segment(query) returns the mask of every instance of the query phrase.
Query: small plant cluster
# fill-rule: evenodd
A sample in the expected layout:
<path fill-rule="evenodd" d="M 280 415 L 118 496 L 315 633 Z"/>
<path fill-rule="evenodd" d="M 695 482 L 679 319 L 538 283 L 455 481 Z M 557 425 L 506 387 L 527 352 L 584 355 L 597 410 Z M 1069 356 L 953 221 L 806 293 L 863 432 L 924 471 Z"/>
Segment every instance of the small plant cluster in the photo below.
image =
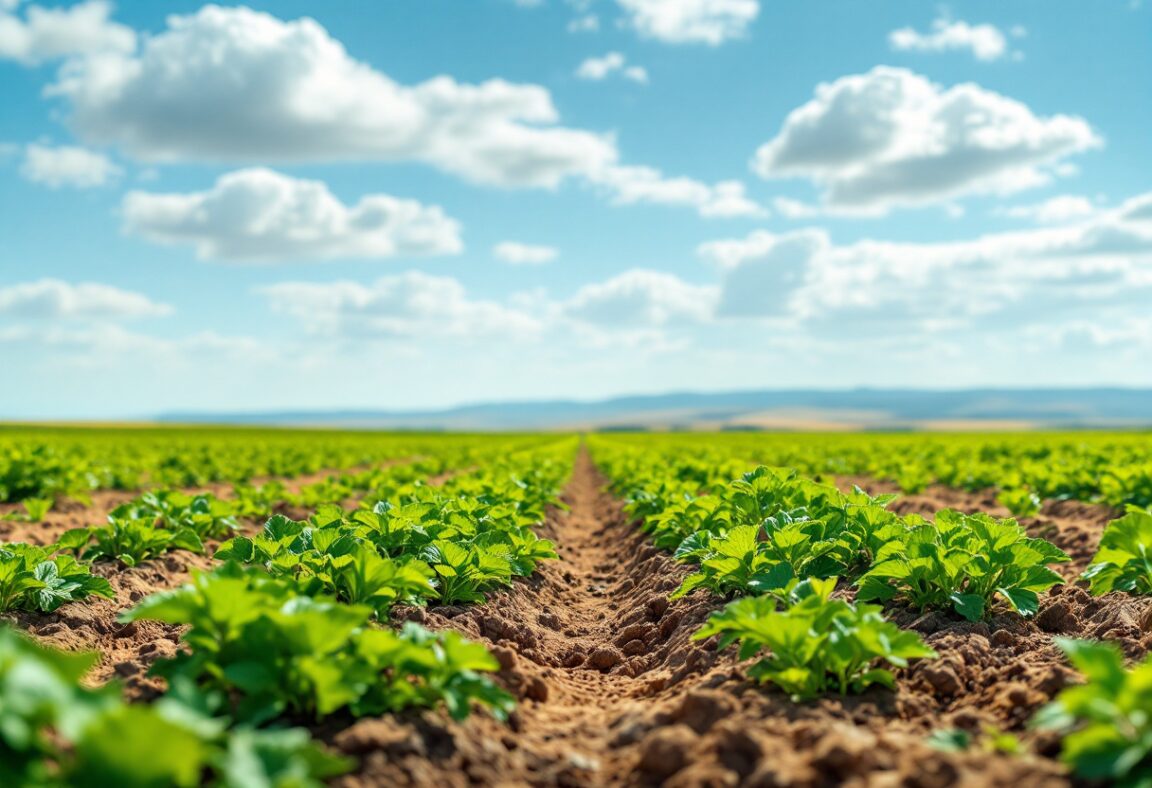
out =
<path fill-rule="evenodd" d="M 64 547 L 60 545 L 39 546 L 23 543 L 1 543 L 0 548 L 0 612 L 18 610 L 52 612 L 67 602 L 78 600 L 94 595 L 111 598 L 115 595 L 107 579 L 92 574 L 89 567 L 63 552 Z"/>
<path fill-rule="evenodd" d="M 104 525 L 72 529 L 64 533 L 60 540 L 61 545 L 73 551 L 86 561 L 117 560 L 126 566 L 133 566 L 177 548 L 203 554 L 205 539 L 218 537 L 236 530 L 238 525 L 227 503 L 207 494 L 190 496 L 174 491 L 153 491 L 111 510 Z"/>
<path fill-rule="evenodd" d="M 44 648 L 8 628 L 0 628 L 0 785 L 60 787 L 69 786 L 225 786 L 258 785 L 300 788 L 319 788 L 325 779 L 348 771 L 353 764 L 318 747 L 305 730 L 238 727 L 220 713 L 223 695 L 195 692 L 179 686 L 153 705 L 126 705 L 114 683 L 95 690 L 83 687 L 80 680 L 96 661 L 95 654 L 75 654 Z"/>
<path fill-rule="evenodd" d="M 439 486 L 413 485 L 402 489 L 390 500 L 350 513 L 335 505 L 322 506 L 306 521 L 294 521 L 280 515 L 269 519 L 259 536 L 239 536 L 219 546 L 216 558 L 261 566 L 274 576 L 290 576 L 344 602 L 369 605 L 382 619 L 394 603 L 420 604 L 431 599 L 445 604 L 479 602 L 491 588 L 510 584 L 514 577 L 532 575 L 539 561 L 557 557 L 552 542 L 538 537 L 533 528 L 543 520 L 547 505 L 557 503 L 560 487 L 568 472 L 568 464 L 533 452 L 523 458 L 492 465 Z"/>
<path fill-rule="evenodd" d="M 784 598 L 798 581 L 809 578 L 839 577 L 859 586 L 859 601 L 889 601 L 897 598 L 921 609 L 948 609 L 972 621 L 988 616 L 997 598 L 1020 615 L 1029 616 L 1038 610 L 1038 594 L 1063 581 L 1048 565 L 1069 560 L 1065 553 L 1044 540 L 1029 538 L 1017 521 L 943 510 L 932 523 L 917 515 L 900 516 L 886 509 L 894 496 L 870 496 L 857 487 L 850 494 L 806 478 L 791 469 L 759 467 L 730 482 L 718 475 L 702 483 L 703 494 L 689 493 L 678 483 L 674 457 L 637 453 L 614 445 L 598 448 L 598 457 L 629 502 L 630 513 L 647 512 L 641 527 L 653 535 L 657 544 L 674 550 L 676 559 L 699 567 L 672 596 L 682 596 L 700 587 L 725 596 L 768 593 Z M 689 461 L 693 467 L 702 461 L 699 454 Z"/>
<path fill-rule="evenodd" d="M 500 668 L 494 657 L 482 646 L 469 643 L 454 632 L 432 633 L 410 623 L 398 633 L 368 625 L 374 611 L 369 606 L 344 604 L 324 595 L 305 593 L 295 581 L 271 577 L 262 570 L 227 563 L 211 574 L 198 574 L 191 583 L 173 591 L 151 595 L 122 617 L 122 621 L 153 620 L 189 627 L 181 638 L 189 649 L 153 668 L 175 686 L 182 682 L 229 699 L 229 714 L 239 722 L 258 726 L 285 715 L 320 719 L 341 710 L 359 716 L 444 704 L 455 718 L 466 716 L 473 701 L 484 705 L 501 718 L 511 709 L 512 698 L 482 674 Z"/>
<path fill-rule="evenodd" d="M 771 596 L 748 596 L 732 602 L 711 617 L 693 637 L 698 640 L 718 634 L 720 649 L 739 642 L 741 660 L 767 653 L 748 670 L 749 676 L 760 682 L 774 684 L 798 700 L 812 699 L 828 692 L 858 693 L 875 684 L 894 689 L 896 679 L 884 664 L 905 668 L 911 659 L 934 658 L 938 655 L 915 632 L 905 631 L 884 619 L 878 606 L 851 603 L 831 597 L 837 579 L 808 579 L 794 586 L 787 596 L 784 609 L 778 609 L 778 600 Z"/>
<path fill-rule="evenodd" d="M 1057 642 L 1073 664 L 1086 678 L 1086 682 L 1063 689 L 1052 703 L 1040 710 L 1032 722 L 1035 727 L 1062 732 L 1062 758 L 1078 776 L 1091 780 L 1108 780 L 1120 785 L 1147 786 L 1152 779 L 1152 656 L 1127 670 L 1119 648 L 1111 644 L 1059 638 Z"/>
<path fill-rule="evenodd" d="M 1139 594 L 1152 594 L 1152 511 L 1130 506 L 1128 512 L 1124 516 L 1109 523 L 1102 534 L 1097 554 L 1083 574 L 1083 578 L 1089 581 L 1091 592 L 1098 595 L 1114 591 L 1122 591 Z"/>
<path fill-rule="evenodd" d="M 976 621 L 985 616 L 993 599 L 1000 599 L 1011 609 L 1026 617 L 1038 612 L 1039 594 L 1064 581 L 1047 565 L 1070 560 L 1065 553 L 1047 541 L 1028 537 L 1015 520 L 1002 520 L 982 514 L 970 515 L 948 510 L 937 513 L 934 523 L 922 522 L 909 527 L 886 543 L 878 552 L 876 563 L 860 578 L 857 598 L 863 601 L 901 599 L 922 610 L 951 608 L 966 619 Z"/>

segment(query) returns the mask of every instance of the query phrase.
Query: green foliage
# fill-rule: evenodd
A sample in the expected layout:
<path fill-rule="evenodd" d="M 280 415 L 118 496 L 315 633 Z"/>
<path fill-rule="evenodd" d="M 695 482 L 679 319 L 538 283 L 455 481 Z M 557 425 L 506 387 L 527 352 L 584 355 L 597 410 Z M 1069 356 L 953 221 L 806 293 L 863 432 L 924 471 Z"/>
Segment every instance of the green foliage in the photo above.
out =
<path fill-rule="evenodd" d="M 95 595 L 111 598 L 115 595 L 106 578 L 92 575 L 88 567 L 77 562 L 73 557 L 56 553 L 57 546 L 43 547 L 21 543 L 0 543 L 0 612 L 15 609 L 52 612 L 65 603 Z"/>
<path fill-rule="evenodd" d="M 1086 779 L 1115 781 L 1119 785 L 1146 786 L 1152 783 L 1152 679 L 1152 657 L 1131 669 L 1125 669 L 1122 654 L 1115 645 L 1060 638 L 1056 641 L 1087 680 L 1084 684 L 1064 689 L 1051 704 L 1042 709 L 1032 722 L 1037 727 L 1063 731 L 1062 757 L 1078 776 Z"/>
<path fill-rule="evenodd" d="M 1093 433 L 1047 434 L 1030 432 L 1018 434 L 808 434 L 691 434 L 595 436 L 598 450 L 602 441 L 681 458 L 691 458 L 699 465 L 701 457 L 744 458 L 743 466 L 764 465 L 794 468 L 804 476 L 861 476 L 896 482 L 903 492 L 916 494 L 932 483 L 977 492 L 995 489 L 1015 516 L 1032 516 L 1037 500 L 1068 500 L 1099 501 L 1118 507 L 1130 504 L 1142 507 L 1152 506 L 1152 458 L 1146 433 Z M 741 469 L 719 473 L 720 479 L 736 477 Z M 699 495 L 707 485 L 698 485 L 688 494 Z M 647 512 L 635 511 L 637 517 L 647 517 Z"/>
<path fill-rule="evenodd" d="M 1033 516 L 1040 511 L 1042 501 L 1039 496 L 1029 489 L 1025 488 L 1003 490 L 998 496 L 999 502 L 1003 505 L 1016 517 L 1026 517 Z"/>
<path fill-rule="evenodd" d="M 465 717 L 472 702 L 483 704 L 499 717 L 511 709 L 512 699 L 482 674 L 498 669 L 498 662 L 481 646 L 469 643 L 453 632 L 433 634 L 409 624 L 399 634 L 367 626 L 373 610 L 365 606 L 341 604 L 328 597 L 304 595 L 295 583 L 271 577 L 261 571 L 228 564 L 211 574 L 198 574 L 190 584 L 174 591 L 152 595 L 122 617 L 126 621 L 150 619 L 189 627 L 182 639 L 190 649 L 156 666 L 155 670 L 172 681 L 185 681 L 208 691 L 219 691 L 231 700 L 231 715 L 242 722 L 259 724 L 289 713 L 319 719 L 343 709 L 357 717 L 443 703 L 455 717 Z"/>
<path fill-rule="evenodd" d="M 878 606 L 849 603 L 832 597 L 836 579 L 802 581 L 791 593 L 788 607 L 778 611 L 776 597 L 754 596 L 738 599 L 713 615 L 693 637 L 697 640 L 719 634 L 721 650 L 739 641 L 741 660 L 770 652 L 749 669 L 749 676 L 761 682 L 774 684 L 797 699 L 812 699 L 830 691 L 859 693 L 875 683 L 894 689 L 894 676 L 882 663 L 904 668 L 910 659 L 937 657 L 915 632 L 905 631 L 884 619 Z"/>
<path fill-rule="evenodd" d="M 174 532 L 185 530 L 193 531 L 201 540 L 223 538 L 238 530 L 234 507 L 230 502 L 221 500 L 209 494 L 189 495 L 173 490 L 153 490 L 145 493 L 135 500 L 119 506 L 111 512 L 110 519 L 121 520 L 152 520 L 157 527 Z"/>
<path fill-rule="evenodd" d="M 282 516 L 271 517 L 257 537 L 237 537 L 220 546 L 216 558 L 261 566 L 276 576 L 291 576 L 307 582 L 314 591 L 333 595 L 342 601 L 369 604 L 381 618 L 394 603 L 420 604 L 432 598 L 446 604 L 481 601 L 492 588 L 509 585 L 514 577 L 531 575 L 540 561 L 557 557 L 553 544 L 534 533 L 548 505 L 555 505 L 569 465 L 549 454 L 533 452 L 517 458 L 502 459 L 472 473 L 453 478 L 437 489 L 423 484 L 402 485 L 393 491 L 393 498 L 350 513 L 335 505 L 321 505 L 307 521 L 294 521 Z"/>
<path fill-rule="evenodd" d="M 71 529 L 63 534 L 60 541 L 61 547 L 77 552 L 84 561 L 118 560 L 126 566 L 134 566 L 145 560 L 156 557 L 175 549 L 182 549 L 197 553 L 204 553 L 204 547 L 200 537 L 188 527 L 172 531 L 153 525 L 151 519 L 122 519 L 110 516 L 109 524 L 87 528 Z"/>
<path fill-rule="evenodd" d="M 398 602 L 417 604 L 436 594 L 436 589 L 431 582 L 433 574 L 427 565 L 418 561 L 403 562 L 380 556 L 372 544 L 356 537 L 353 529 L 343 529 L 343 519 L 325 520 L 322 526 L 317 515 L 312 518 L 313 526 L 278 515 L 268 521 L 256 537 L 238 537 L 221 545 L 214 556 L 220 560 L 260 565 L 274 577 L 294 576 L 310 594 L 330 594 L 345 603 L 369 605 L 378 617 L 385 618 L 392 606 Z"/>
<path fill-rule="evenodd" d="M 123 704 L 115 684 L 94 690 L 83 687 L 80 680 L 96 660 L 95 655 L 66 653 L 42 647 L 2 626 L 0 640 L 0 784 L 52 788 L 114 786 L 129 788 L 162 788 L 206 785 L 237 786 L 265 785 L 280 788 L 319 788 L 323 779 L 348 771 L 352 763 L 321 750 L 303 729 L 277 730 L 229 729 L 229 721 L 209 713 L 216 700 L 206 696 L 172 694 L 151 706 Z"/>
<path fill-rule="evenodd" d="M 24 512 L 12 512 L 5 515 L 0 519 L 20 521 L 33 523 L 42 522 L 54 505 L 54 500 L 50 498 L 27 498 L 21 502 Z"/>
<path fill-rule="evenodd" d="M 720 535 L 702 531 L 684 540 L 675 555 L 680 560 L 699 560 L 699 570 L 686 578 L 670 598 L 680 598 L 698 588 L 706 588 L 719 595 L 774 593 L 785 590 L 793 579 L 792 564 L 769 557 L 769 551 L 758 538 L 761 529 L 756 526 L 737 526 Z"/>
<path fill-rule="evenodd" d="M 1123 591 L 1139 594 L 1152 594 L 1152 512 L 1132 507 L 1126 515 L 1109 523 L 1101 537 L 1098 552 L 1082 576 L 1089 581 L 1092 593 L 1098 595 L 1114 591 Z"/>
<path fill-rule="evenodd" d="M 875 565 L 860 578 L 858 599 L 864 601 L 902 599 L 920 609 L 951 609 L 968 620 L 978 620 L 988 614 L 992 600 L 998 596 L 1013 610 L 1027 617 L 1038 610 L 1038 594 L 1063 581 L 1059 575 L 1049 568 L 1048 564 L 1070 560 L 1066 554 L 1045 540 L 1029 538 L 1015 520 L 994 518 L 983 514 L 967 515 L 950 509 L 937 513 L 935 523 L 922 522 L 907 529 L 903 535 L 888 542 L 878 552 Z"/>

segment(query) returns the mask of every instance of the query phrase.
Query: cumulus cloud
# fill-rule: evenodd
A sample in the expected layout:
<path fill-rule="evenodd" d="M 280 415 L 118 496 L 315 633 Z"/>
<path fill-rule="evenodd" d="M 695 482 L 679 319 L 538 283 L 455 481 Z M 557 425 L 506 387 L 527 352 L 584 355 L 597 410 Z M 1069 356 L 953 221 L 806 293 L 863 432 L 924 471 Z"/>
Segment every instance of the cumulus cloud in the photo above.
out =
<path fill-rule="evenodd" d="M 660 327 L 684 321 L 695 322 L 706 321 L 711 315 L 717 296 L 716 287 L 690 284 L 671 274 L 654 270 L 632 269 L 605 281 L 584 286 L 562 304 L 561 311 L 566 317 L 591 324 L 608 327 L 626 327 L 635 326 Z"/>
<path fill-rule="evenodd" d="M 718 314 L 723 317 L 756 317 L 787 318 L 814 331 L 843 336 L 866 335 L 869 330 L 888 333 L 962 331 L 1041 324 L 1062 325 L 1074 317 L 1082 320 L 1086 312 L 1143 313 L 1152 293 L 1152 195 L 1146 195 L 1073 225 L 985 235 L 965 242 L 901 243 L 871 240 L 835 245 L 823 230 L 811 229 L 779 234 L 759 230 L 743 238 L 701 244 L 697 252 L 724 272 Z"/>
<path fill-rule="evenodd" d="M 493 248 L 493 254 L 498 260 L 515 265 L 538 265 L 547 263 L 556 259 L 559 253 L 556 248 L 542 245 L 533 245 L 511 241 L 506 241 L 498 244 Z"/>
<path fill-rule="evenodd" d="M 421 161 L 476 182 L 511 187 L 555 187 L 563 178 L 611 163 L 617 154 L 609 137 L 561 126 L 549 92 L 541 86 L 496 80 L 466 85 L 444 75 L 409 87 L 355 59 L 319 23 L 307 18 L 286 22 L 260 11 L 207 5 L 193 15 L 169 17 L 167 29 L 145 40 L 139 54 L 122 53 L 71 61 L 50 92 L 69 101 L 72 126 L 81 137 L 94 144 L 118 146 L 128 154 L 146 161 L 289 162 L 348 160 Z"/>
<path fill-rule="evenodd" d="M 115 180 L 122 174 L 122 170 L 105 155 L 81 147 L 71 146 L 48 146 L 37 144 L 30 144 L 25 147 L 20 172 L 26 180 L 53 188 L 65 187 L 88 188 L 103 186 Z"/>
<path fill-rule="evenodd" d="M 882 213 L 893 207 L 922 205 L 979 193 L 1011 193 L 1048 182 L 1063 158 L 1098 146 L 1102 142 L 1085 119 L 1067 115 L 1037 116 L 1024 104 L 967 82 L 947 89 L 909 70 L 880 66 L 863 75 L 851 75 L 817 87 L 815 98 L 789 114 L 779 134 L 756 151 L 752 168 L 764 178 L 807 177 L 821 186 L 826 210 L 849 213 Z"/>
<path fill-rule="evenodd" d="M 156 302 L 143 294 L 97 283 L 71 283 L 51 278 L 0 287 L 0 317 L 41 321 L 115 321 L 164 316 L 173 312 L 169 305 Z"/>
<path fill-rule="evenodd" d="M 19 3 L 10 0 L 0 6 L 0 59 L 13 60 L 29 66 L 68 57 L 106 54 L 130 54 L 136 47 L 136 36 L 134 30 L 110 20 L 112 5 L 104 0 L 89 0 L 70 7 L 45 7 L 38 5 L 27 6 L 22 17 L 17 14 Z"/>
<path fill-rule="evenodd" d="M 591 81 L 602 81 L 614 74 L 618 74 L 628 80 L 646 85 L 649 80 L 647 71 L 642 67 L 627 64 L 627 58 L 620 52 L 611 52 L 601 57 L 591 57 L 584 60 L 576 70 L 576 76 L 581 79 Z"/>
<path fill-rule="evenodd" d="M 1096 212 L 1096 208 L 1092 201 L 1085 197 L 1073 195 L 1059 195 L 1039 203 L 1012 207 L 1001 209 L 998 213 L 1008 217 L 1026 219 L 1043 224 L 1058 224 L 1089 216 Z"/>
<path fill-rule="evenodd" d="M 921 32 L 907 26 L 889 33 L 889 45 L 896 51 L 935 53 L 950 51 L 969 51 L 977 60 L 994 61 L 1004 57 L 1008 52 L 1008 38 L 997 26 L 990 24 L 979 24 L 973 25 L 961 20 L 952 20 L 942 16 L 933 22 L 931 32 Z"/>
<path fill-rule="evenodd" d="M 809 262 L 830 245 L 827 235 L 819 230 L 806 230 L 780 235 L 759 229 L 743 239 L 709 242 L 700 246 L 698 252 L 704 257 L 717 263 L 726 274 L 716 315 L 723 317 L 765 317 L 784 316 L 788 311 L 792 294 L 803 283 Z"/>
<path fill-rule="evenodd" d="M 651 349 L 669 346 L 668 335 L 710 321 L 718 295 L 718 287 L 688 283 L 673 274 L 635 268 L 599 282 L 584 285 L 565 298 L 552 298 L 545 290 L 519 294 L 504 302 L 473 297 L 458 279 L 410 271 L 364 284 L 346 280 L 325 283 L 285 282 L 258 289 L 275 312 L 289 316 L 306 330 L 312 340 L 354 346 L 367 342 L 401 340 L 456 343 L 489 340 L 536 342 L 547 340 L 574 341 L 577 346 L 641 346 Z"/>
<path fill-rule="evenodd" d="M 347 258 L 382 259 L 404 256 L 457 254 L 463 249 L 458 222 L 444 214 L 441 208 L 382 194 L 365 195 L 354 205 L 345 205 L 320 181 L 297 179 L 268 169 L 252 168 L 224 174 L 208 191 L 171 194 L 132 191 L 123 198 L 122 213 L 126 231 L 159 243 L 192 245 L 200 258 L 252 262 L 292 259 L 326 260 Z"/>
<path fill-rule="evenodd" d="M 806 202 L 790 198 L 781 197 L 773 199 L 772 204 L 776 211 L 783 216 L 789 219 L 796 219 L 809 218 L 817 216 L 821 213 L 820 207 Z"/>
<path fill-rule="evenodd" d="M 759 14 L 759 0 L 616 0 L 627 17 L 629 23 L 641 36 L 672 44 L 697 43 L 716 46 L 732 39 L 742 37 Z"/>
<path fill-rule="evenodd" d="M 656 168 L 636 166 L 613 166 L 591 174 L 590 180 L 609 195 L 614 202 L 621 205 L 644 204 L 677 205 L 693 207 L 703 216 L 711 218 L 760 217 L 767 215 L 766 210 L 747 196 L 744 184 L 733 180 L 708 184 L 689 177 L 668 177 Z"/>
<path fill-rule="evenodd" d="M 316 336 L 348 340 L 416 338 L 474 338 L 497 335 L 525 338 L 539 333 L 543 327 L 540 321 L 522 311 L 491 301 L 469 298 L 463 285 L 456 279 L 410 271 L 399 275 L 383 277 L 368 285 L 350 281 L 337 281 L 328 283 L 284 282 L 259 289 L 273 310 L 297 320 Z"/>

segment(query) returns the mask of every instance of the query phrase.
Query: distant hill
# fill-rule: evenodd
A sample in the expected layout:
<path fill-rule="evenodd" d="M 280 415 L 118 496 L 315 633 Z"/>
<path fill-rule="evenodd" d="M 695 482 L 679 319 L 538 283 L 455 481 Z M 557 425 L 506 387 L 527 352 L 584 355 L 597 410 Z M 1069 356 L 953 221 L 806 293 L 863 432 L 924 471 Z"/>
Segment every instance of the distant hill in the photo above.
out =
<path fill-rule="evenodd" d="M 943 391 L 862 388 L 851 390 L 750 391 L 721 393 L 676 393 L 620 397 L 597 401 L 560 400 L 474 404 L 440 410 L 410 411 L 294 411 L 255 413 L 168 413 L 157 417 L 162 422 L 475 431 L 510 430 L 654 430 L 687 429 L 750 430 L 919 430 L 1152 427 L 1152 390 L 1113 388 L 1085 389 L 982 389 Z"/>

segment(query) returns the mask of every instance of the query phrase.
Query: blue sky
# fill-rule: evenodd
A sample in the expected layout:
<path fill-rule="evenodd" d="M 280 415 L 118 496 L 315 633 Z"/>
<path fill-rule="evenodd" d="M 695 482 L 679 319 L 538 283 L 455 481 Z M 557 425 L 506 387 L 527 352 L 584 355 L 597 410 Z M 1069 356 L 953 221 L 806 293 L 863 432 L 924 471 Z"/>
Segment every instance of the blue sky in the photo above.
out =
<path fill-rule="evenodd" d="M 585 398 L 664 390 L 798 387 L 1152 384 L 1152 15 L 1133 0 L 1022 0 L 962 3 L 734 0 L 428 0 L 273 2 L 211 7 L 192 2 L 0 2 L 0 348 L 6 363 L 0 417 L 127 418 L 164 411 L 437 406 L 491 399 Z"/>

